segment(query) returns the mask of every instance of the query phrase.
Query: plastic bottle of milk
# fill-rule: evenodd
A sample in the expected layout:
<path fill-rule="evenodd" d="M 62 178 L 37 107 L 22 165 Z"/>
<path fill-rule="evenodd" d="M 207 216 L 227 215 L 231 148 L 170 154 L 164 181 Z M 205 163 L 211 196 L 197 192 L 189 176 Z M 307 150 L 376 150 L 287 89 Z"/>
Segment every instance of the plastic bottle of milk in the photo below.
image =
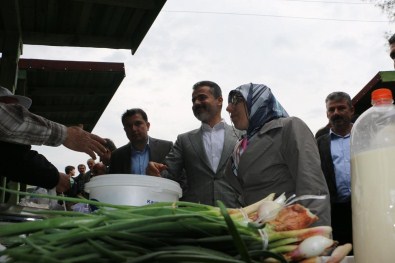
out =
<path fill-rule="evenodd" d="M 395 262 L 395 109 L 391 89 L 378 89 L 372 92 L 372 107 L 365 111 L 356 121 L 351 132 L 351 170 L 352 202 L 353 240 L 355 262 L 359 263 L 388 262 Z"/>

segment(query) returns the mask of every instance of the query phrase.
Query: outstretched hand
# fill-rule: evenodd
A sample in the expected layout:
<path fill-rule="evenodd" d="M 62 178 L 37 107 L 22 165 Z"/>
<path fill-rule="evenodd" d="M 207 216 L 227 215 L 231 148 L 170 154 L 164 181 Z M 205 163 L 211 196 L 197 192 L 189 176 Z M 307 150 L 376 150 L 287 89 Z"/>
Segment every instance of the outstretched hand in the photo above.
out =
<path fill-rule="evenodd" d="M 80 152 L 84 152 L 91 156 L 94 159 L 96 159 L 96 153 L 100 156 L 104 155 L 107 150 L 105 146 L 106 142 L 103 138 L 85 131 L 77 126 L 72 126 L 67 128 L 67 135 L 66 139 L 63 143 L 64 146 L 72 150 Z"/>
<path fill-rule="evenodd" d="M 161 177 L 161 172 L 167 169 L 167 166 L 163 164 L 150 161 L 146 169 L 146 174 L 149 175 L 154 176 Z"/>

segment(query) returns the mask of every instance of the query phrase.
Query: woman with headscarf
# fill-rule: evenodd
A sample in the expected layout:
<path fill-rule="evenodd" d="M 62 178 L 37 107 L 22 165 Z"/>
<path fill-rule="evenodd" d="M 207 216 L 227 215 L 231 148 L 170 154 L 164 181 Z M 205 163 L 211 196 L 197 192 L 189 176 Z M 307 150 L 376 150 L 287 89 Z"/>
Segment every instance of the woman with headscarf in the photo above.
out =
<path fill-rule="evenodd" d="M 305 195 L 326 196 L 326 198 L 309 199 L 299 202 L 320 218 L 315 225 L 330 225 L 330 205 L 327 185 L 320 166 L 320 158 L 314 136 L 305 123 L 298 118 L 289 116 L 267 86 L 260 84 L 249 84 L 240 86 L 229 93 L 227 110 L 234 125 L 237 129 L 247 131 L 236 145 L 227 167 L 226 176 L 228 181 L 240 196 L 239 200 L 242 206 L 250 205 L 262 199 L 270 194 L 275 193 L 277 197 L 284 192 L 287 198 L 295 193 L 296 197 Z"/>

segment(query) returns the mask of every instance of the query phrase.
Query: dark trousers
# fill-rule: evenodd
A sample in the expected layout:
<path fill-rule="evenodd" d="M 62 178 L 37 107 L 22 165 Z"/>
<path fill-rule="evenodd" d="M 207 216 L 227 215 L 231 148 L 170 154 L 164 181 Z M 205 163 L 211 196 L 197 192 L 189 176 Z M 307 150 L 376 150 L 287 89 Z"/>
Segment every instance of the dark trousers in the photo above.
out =
<path fill-rule="evenodd" d="M 333 232 L 333 239 L 339 242 L 339 245 L 342 245 L 346 243 L 352 243 L 352 213 L 351 202 L 346 202 L 344 203 L 332 203 L 331 208 L 331 220 Z"/>

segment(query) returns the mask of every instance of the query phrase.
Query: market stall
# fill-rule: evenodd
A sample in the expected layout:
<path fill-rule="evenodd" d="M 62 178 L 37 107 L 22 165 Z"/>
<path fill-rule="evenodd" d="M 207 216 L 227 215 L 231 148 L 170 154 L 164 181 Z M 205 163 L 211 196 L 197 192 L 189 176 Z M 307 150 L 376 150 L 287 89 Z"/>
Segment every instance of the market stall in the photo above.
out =
<path fill-rule="evenodd" d="M 272 194 L 249 206 L 242 208 L 227 208 L 219 201 L 217 207 L 201 204 L 177 201 L 167 202 L 159 202 L 142 206 L 131 206 L 87 200 L 74 200 L 88 204 L 93 209 L 88 213 L 79 213 L 67 211 L 45 211 L 24 209 L 33 222 L 12 223 L 0 229 L 0 243 L 6 247 L 0 254 L 4 258 L 13 259 L 9 262 L 157 262 L 217 262 L 221 263 L 270 262 L 314 262 L 349 263 L 353 259 L 345 257 L 351 249 L 350 244 L 338 246 L 336 241 L 331 239 L 331 226 L 311 226 L 318 218 L 303 206 L 295 203 L 298 199 L 307 197 L 287 197 L 283 195 L 275 199 Z M 36 215 L 45 217 L 42 220 L 35 218 Z M 72 197 L 64 200 L 73 201 Z"/>
<path fill-rule="evenodd" d="M 125 71 L 123 63 L 34 60 L 20 60 L 24 44 L 35 45 L 40 45 L 44 55 L 46 46 L 64 46 L 121 49 L 130 49 L 133 55 L 136 51 L 164 5 L 166 1 L 162 0 L 127 1 L 118 0 L 13 0 L 0 2 L 0 85 L 8 89 L 15 94 L 31 97 L 34 101 L 31 111 L 47 118 L 65 125 L 81 125 L 86 131 L 91 132 L 125 76 Z M 15 205 L 18 201 L 18 196 L 14 196 L 8 200 Z M 4 202 L 5 194 L 0 192 L 0 202 Z M 0 171 L 0 182 L 4 182 Z"/>

